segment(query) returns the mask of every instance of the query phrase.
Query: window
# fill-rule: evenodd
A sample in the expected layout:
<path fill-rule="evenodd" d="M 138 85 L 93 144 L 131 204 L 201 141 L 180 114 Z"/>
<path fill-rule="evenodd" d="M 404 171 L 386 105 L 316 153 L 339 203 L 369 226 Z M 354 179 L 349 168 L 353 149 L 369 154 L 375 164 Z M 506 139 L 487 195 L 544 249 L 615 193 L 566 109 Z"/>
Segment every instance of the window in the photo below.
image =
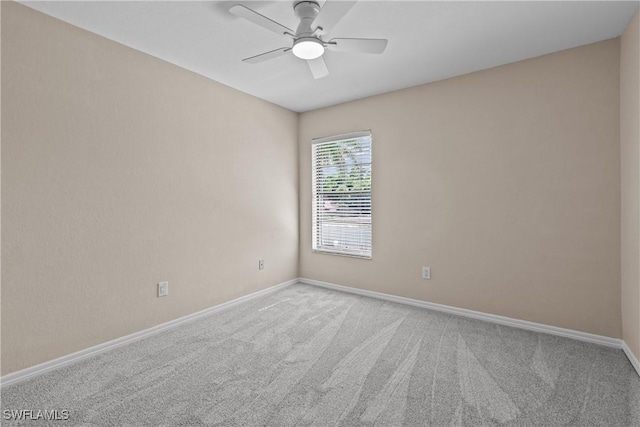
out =
<path fill-rule="evenodd" d="M 312 184 L 313 208 L 312 239 L 314 252 L 319 252 L 368 258 L 372 257 L 371 162 L 371 131 L 367 131 L 345 135 L 316 139 L 312 143 Z"/>

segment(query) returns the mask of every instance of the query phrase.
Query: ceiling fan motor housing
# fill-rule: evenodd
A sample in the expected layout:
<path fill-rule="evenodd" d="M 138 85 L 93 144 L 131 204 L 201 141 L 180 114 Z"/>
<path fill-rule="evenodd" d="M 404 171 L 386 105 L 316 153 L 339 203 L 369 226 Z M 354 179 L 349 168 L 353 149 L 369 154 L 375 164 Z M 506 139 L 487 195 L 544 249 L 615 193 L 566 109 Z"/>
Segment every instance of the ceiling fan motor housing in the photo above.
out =
<path fill-rule="evenodd" d="M 296 31 L 296 39 L 292 48 L 294 55 L 302 59 L 310 60 L 320 57 L 324 52 L 324 46 L 322 42 L 318 37 L 314 35 L 315 31 L 311 27 L 316 17 L 320 11 L 320 5 L 315 1 L 305 0 L 294 3 L 294 9 L 296 16 L 301 20 Z"/>
<path fill-rule="evenodd" d="M 318 2 L 310 0 L 303 0 L 294 4 L 294 9 L 296 16 L 301 20 L 296 31 L 296 37 L 312 37 L 315 31 L 311 26 L 316 17 L 321 10 Z"/>

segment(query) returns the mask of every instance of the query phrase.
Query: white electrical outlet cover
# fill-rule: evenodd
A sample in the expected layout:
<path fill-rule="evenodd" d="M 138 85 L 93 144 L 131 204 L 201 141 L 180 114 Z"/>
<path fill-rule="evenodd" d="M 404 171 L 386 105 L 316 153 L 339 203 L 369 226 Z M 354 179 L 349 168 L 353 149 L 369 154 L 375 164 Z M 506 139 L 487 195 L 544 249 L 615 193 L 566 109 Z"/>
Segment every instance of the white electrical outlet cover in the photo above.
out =
<path fill-rule="evenodd" d="M 423 267 L 422 270 L 422 278 L 425 279 L 429 280 L 430 278 L 430 267 Z"/>
<path fill-rule="evenodd" d="M 158 282 L 158 297 L 164 296 L 168 295 L 168 281 Z"/>

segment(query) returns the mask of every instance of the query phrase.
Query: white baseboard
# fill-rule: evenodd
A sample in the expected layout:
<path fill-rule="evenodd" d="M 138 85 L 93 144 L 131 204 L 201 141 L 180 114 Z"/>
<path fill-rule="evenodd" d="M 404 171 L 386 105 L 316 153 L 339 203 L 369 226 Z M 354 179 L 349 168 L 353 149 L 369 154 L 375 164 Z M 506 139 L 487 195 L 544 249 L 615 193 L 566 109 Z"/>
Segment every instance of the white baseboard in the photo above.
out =
<path fill-rule="evenodd" d="M 637 358 L 631 351 L 624 340 L 593 334 L 527 321 L 470 310 L 398 296 L 350 287 L 300 277 L 299 283 L 327 288 L 353 294 L 370 297 L 382 300 L 415 306 L 499 324 L 573 339 L 597 344 L 619 349 L 622 349 L 640 377 L 640 364 Z"/>
<path fill-rule="evenodd" d="M 628 346 L 625 341 L 622 341 L 622 348 L 630 362 L 635 369 L 639 376 L 640 376 L 640 362 L 632 352 Z"/>
<path fill-rule="evenodd" d="M 615 348 L 622 348 L 622 340 L 548 325 L 491 314 L 460 308 L 382 293 L 313 280 L 304 278 L 300 278 L 300 283 L 322 287 L 374 298 L 387 301 L 410 305 L 471 318 L 508 326 L 565 337 Z"/>
<path fill-rule="evenodd" d="M 132 334 L 109 341 L 71 354 L 18 371 L 8 374 L 0 378 L 0 388 L 23 381 L 33 376 L 77 362 L 81 360 L 132 342 L 152 335 L 165 330 L 210 314 L 230 307 L 257 297 L 266 295 L 291 285 L 298 283 L 299 279 L 294 279 L 215 306 L 178 318 Z"/>

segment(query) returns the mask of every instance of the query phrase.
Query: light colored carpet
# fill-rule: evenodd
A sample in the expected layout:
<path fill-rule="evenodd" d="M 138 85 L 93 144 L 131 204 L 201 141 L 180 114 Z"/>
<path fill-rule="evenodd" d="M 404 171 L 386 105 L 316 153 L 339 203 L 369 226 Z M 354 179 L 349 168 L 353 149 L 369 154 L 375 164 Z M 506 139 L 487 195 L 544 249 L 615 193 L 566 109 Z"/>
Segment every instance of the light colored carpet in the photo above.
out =
<path fill-rule="evenodd" d="M 304 285 L 294 285 L 61 369 L 3 389 L 1 409 L 69 410 L 69 421 L 59 421 L 54 425 L 119 426 L 129 425 L 176 426 L 220 425 L 229 426 L 296 425 L 463 426 L 556 426 L 616 426 L 639 425 L 640 380 L 622 351 L 544 334 L 530 332 L 422 309 Z M 30 420 L 23 425 L 38 425 Z"/>

